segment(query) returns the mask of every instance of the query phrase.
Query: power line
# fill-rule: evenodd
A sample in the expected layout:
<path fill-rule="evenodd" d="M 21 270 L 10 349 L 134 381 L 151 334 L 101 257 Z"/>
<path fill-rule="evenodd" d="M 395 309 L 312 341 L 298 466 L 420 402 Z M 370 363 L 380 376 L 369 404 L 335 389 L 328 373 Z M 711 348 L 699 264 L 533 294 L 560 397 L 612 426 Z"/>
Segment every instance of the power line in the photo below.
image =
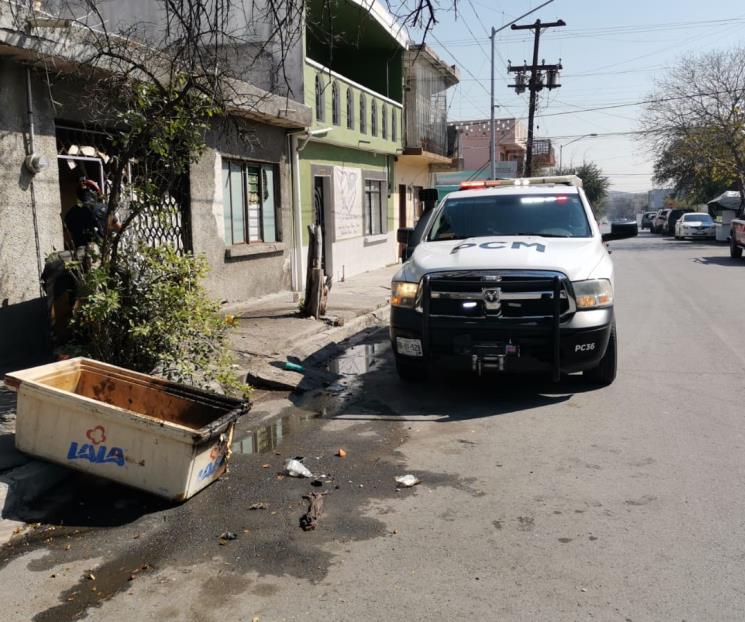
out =
<path fill-rule="evenodd" d="M 684 22 L 674 22 L 645 25 L 612 26 L 599 28 L 576 28 L 565 34 L 557 33 L 552 36 L 552 40 L 583 38 L 598 38 L 614 34 L 640 34 L 654 32 L 674 31 L 701 28 L 725 24 L 735 24 L 745 21 L 745 17 L 739 16 L 735 18 Z M 454 39 L 443 41 L 446 45 L 459 47 L 475 45 L 467 39 Z M 530 38 L 525 36 L 504 37 L 504 42 L 524 42 Z"/>
<path fill-rule="evenodd" d="M 447 52 L 459 67 L 463 68 L 474 81 L 477 81 L 482 88 L 486 93 L 490 95 L 488 90 L 483 83 L 483 79 L 479 79 L 472 73 L 468 67 L 459 61 L 455 56 L 434 34 L 435 33 L 430 32 L 430 36 Z"/>
<path fill-rule="evenodd" d="M 490 58 L 482 44 L 476 37 L 473 32 L 466 20 L 465 15 L 461 12 L 461 18 L 462 16 L 463 23 L 470 34 L 472 38 L 476 43 L 484 55 L 484 56 L 488 61 Z M 473 10 L 473 6 L 471 3 L 471 7 Z"/>
<path fill-rule="evenodd" d="M 691 94 L 662 98 L 656 98 L 612 105 L 595 107 L 569 111 L 562 111 L 540 115 L 541 118 L 545 117 L 558 116 L 603 110 L 613 109 L 625 107 L 629 107 L 652 103 L 664 103 L 670 101 L 674 101 L 691 98 Z M 700 97 L 704 97 L 735 93 L 740 93 L 740 90 L 726 90 L 704 93 L 695 93 L 694 96 Z"/>
<path fill-rule="evenodd" d="M 606 132 L 594 133 L 593 138 L 612 137 L 619 137 L 639 135 L 658 133 L 665 130 L 627 130 L 629 131 Z M 583 134 L 561 135 L 544 137 L 550 140 L 562 140 L 579 137 L 583 137 L 588 134 L 584 133 Z"/>
<path fill-rule="evenodd" d="M 655 65 L 645 67 L 628 69 L 614 72 L 615 75 L 656 71 L 670 68 L 670 65 Z M 592 77 L 600 75 L 606 76 L 608 72 L 599 72 L 591 71 L 593 72 L 576 73 L 562 74 L 562 79 L 585 77 Z M 472 81 L 469 79 L 461 79 L 461 81 Z M 488 78 L 478 78 L 475 80 L 483 80 Z"/>
<path fill-rule="evenodd" d="M 645 54 L 611 64 L 593 68 L 589 71 L 595 71 L 604 70 L 628 63 L 637 60 L 651 56 L 673 49 L 682 45 L 690 45 L 691 39 L 686 39 L 670 46 L 666 46 Z M 723 20 L 731 24 L 734 23 L 732 27 L 721 30 L 716 28 L 710 29 L 710 32 L 704 33 L 697 37 L 698 41 L 714 34 L 720 36 L 733 30 L 740 28 L 739 22 L 743 20 L 745 13 L 729 20 Z"/>

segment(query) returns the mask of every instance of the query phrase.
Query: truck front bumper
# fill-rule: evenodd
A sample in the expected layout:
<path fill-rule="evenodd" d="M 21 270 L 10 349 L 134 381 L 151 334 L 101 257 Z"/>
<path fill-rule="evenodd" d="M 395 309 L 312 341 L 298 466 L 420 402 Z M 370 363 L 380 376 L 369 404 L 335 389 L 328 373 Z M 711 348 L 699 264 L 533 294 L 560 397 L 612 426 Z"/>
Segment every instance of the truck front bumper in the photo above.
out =
<path fill-rule="evenodd" d="M 557 324 L 549 320 L 532 322 L 492 319 L 471 321 L 460 318 L 427 317 L 422 311 L 392 306 L 391 313 L 390 334 L 393 350 L 397 355 L 453 369 L 480 371 L 487 369 L 519 373 L 542 372 L 553 372 L 556 379 L 560 373 L 571 373 L 590 369 L 598 365 L 608 346 L 613 320 L 613 308 L 575 312 L 570 318 Z"/>

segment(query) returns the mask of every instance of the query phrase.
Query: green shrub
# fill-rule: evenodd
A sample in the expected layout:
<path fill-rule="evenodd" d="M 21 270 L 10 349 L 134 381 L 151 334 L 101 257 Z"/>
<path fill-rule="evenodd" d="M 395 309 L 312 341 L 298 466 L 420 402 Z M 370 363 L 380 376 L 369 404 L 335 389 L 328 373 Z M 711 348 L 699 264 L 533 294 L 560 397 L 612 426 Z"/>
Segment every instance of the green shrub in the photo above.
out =
<path fill-rule="evenodd" d="M 208 269 L 205 257 L 188 254 L 182 256 L 169 246 L 152 247 L 140 246 L 138 251 L 119 255 L 115 271 L 94 261 L 92 267 L 75 269 L 79 284 L 78 299 L 73 316 L 73 346 L 77 353 L 140 372 L 156 374 L 177 382 L 209 388 L 219 385 L 226 393 L 246 395 L 251 388 L 237 380 L 233 366 L 234 360 L 226 342 L 230 321 L 222 316 L 218 304 L 210 299 L 201 283 Z"/>

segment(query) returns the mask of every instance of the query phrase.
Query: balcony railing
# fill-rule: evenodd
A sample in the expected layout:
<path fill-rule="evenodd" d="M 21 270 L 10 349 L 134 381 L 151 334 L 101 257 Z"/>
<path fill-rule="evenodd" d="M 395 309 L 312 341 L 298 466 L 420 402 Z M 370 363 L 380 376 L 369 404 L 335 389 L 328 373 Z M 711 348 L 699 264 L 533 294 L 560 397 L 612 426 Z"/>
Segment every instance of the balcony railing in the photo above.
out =
<path fill-rule="evenodd" d="M 347 78 L 311 59 L 306 59 L 304 79 L 305 89 L 305 103 L 313 109 L 313 129 L 332 128 L 323 142 L 333 144 L 392 154 L 401 149 L 403 128 L 403 106 L 394 100 Z"/>

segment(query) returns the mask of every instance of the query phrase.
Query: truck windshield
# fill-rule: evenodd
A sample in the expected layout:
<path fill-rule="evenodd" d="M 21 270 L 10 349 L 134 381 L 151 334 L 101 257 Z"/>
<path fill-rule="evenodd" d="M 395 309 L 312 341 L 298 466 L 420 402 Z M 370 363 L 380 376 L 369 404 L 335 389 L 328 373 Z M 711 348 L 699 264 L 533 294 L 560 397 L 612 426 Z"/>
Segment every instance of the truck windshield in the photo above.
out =
<path fill-rule="evenodd" d="M 496 195 L 447 199 L 428 236 L 428 241 L 440 241 L 499 235 L 506 236 L 591 237 L 592 233 L 579 195 L 539 194 L 524 195 Z"/>

